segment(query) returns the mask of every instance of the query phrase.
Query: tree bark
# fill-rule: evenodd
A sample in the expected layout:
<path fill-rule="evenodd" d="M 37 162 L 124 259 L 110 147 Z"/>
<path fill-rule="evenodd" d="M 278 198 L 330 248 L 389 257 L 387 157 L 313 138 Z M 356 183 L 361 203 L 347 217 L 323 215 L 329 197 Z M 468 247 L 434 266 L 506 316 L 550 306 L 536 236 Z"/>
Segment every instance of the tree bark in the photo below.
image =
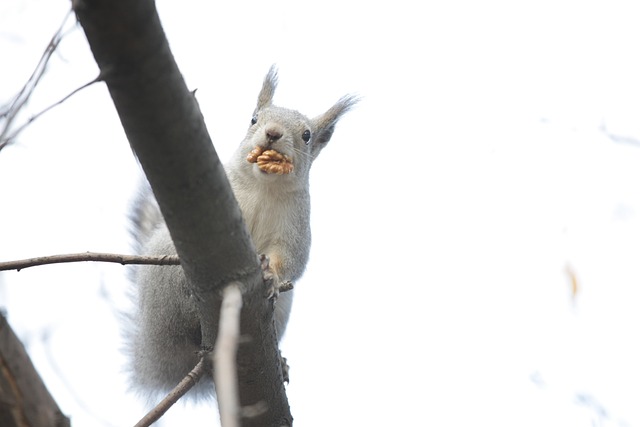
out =
<path fill-rule="evenodd" d="M 12 330 L 4 316 L 0 312 L 0 425 L 4 427 L 70 427 L 70 421 L 61 411 L 48 391 L 33 365 L 22 344 Z"/>
<path fill-rule="evenodd" d="M 208 134 L 194 94 L 189 92 L 170 51 L 153 0 L 74 0 L 73 6 L 118 113 L 127 137 L 147 176 L 169 229 L 186 276 L 199 300 L 204 345 L 212 347 L 216 339 L 221 291 L 225 285 L 237 281 L 244 285 L 241 324 L 243 339 L 238 352 L 240 401 L 243 406 L 261 405 L 267 409 L 261 415 L 243 419 L 242 425 L 290 425 L 292 421 L 282 379 L 281 366 L 273 320 L 273 305 L 266 297 L 258 258 L 222 166 Z"/>

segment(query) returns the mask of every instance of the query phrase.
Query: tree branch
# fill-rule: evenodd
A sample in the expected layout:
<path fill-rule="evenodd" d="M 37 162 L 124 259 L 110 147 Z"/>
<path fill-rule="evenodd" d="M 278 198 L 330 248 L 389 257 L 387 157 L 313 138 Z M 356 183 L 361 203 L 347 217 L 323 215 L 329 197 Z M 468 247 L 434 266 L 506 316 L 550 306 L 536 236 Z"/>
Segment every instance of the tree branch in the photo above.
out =
<path fill-rule="evenodd" d="M 24 123 L 9 135 L 0 137 L 0 150 L 11 143 L 23 130 L 40 117 L 55 107 L 60 105 L 77 93 L 93 84 L 102 80 L 102 76 L 99 76 L 94 79 L 75 89 L 59 100 L 32 116 Z M 3 135 L 8 132 L 8 124 Z M 33 91 L 34 87 L 30 90 Z"/>
<path fill-rule="evenodd" d="M 243 425 L 277 426 L 290 425 L 292 420 L 284 388 L 274 322 L 273 302 L 265 298 L 262 274 L 252 241 L 243 223 L 241 213 L 209 136 L 195 98 L 187 88 L 168 46 L 153 0 L 75 0 L 74 8 L 108 88 L 131 146 L 136 154 L 151 185 L 171 235 L 184 272 L 198 301 L 201 324 L 203 346 L 212 348 L 216 338 L 221 290 L 229 283 L 241 281 L 244 302 L 241 316 L 242 334 L 248 337 L 238 349 L 238 374 L 241 406 L 249 406 L 265 401 L 267 411 L 253 418 L 242 420 Z"/>
<path fill-rule="evenodd" d="M 46 256 L 12 261 L 0 262 L 0 271 L 13 270 L 19 271 L 26 268 L 43 265 L 60 263 L 81 262 L 88 261 L 117 263 L 124 265 L 132 264 L 145 265 L 179 265 L 180 261 L 177 255 L 151 256 L 127 255 L 107 253 L 102 253 L 87 252 L 83 253 L 65 254 Z"/>
<path fill-rule="evenodd" d="M 69 427 L 70 423 L 69 419 L 64 416 L 49 393 L 28 356 L 22 344 L 11 329 L 4 316 L 0 312 L 0 425 L 8 427 L 15 426 L 52 427 Z"/>
<path fill-rule="evenodd" d="M 203 356 L 193 370 L 189 372 L 177 386 L 157 405 L 142 418 L 134 427 L 148 427 L 160 419 L 168 410 L 172 406 L 199 381 L 206 371 L 206 356 Z"/>
<path fill-rule="evenodd" d="M 7 146 L 17 134 L 25 125 L 21 126 L 20 130 L 15 132 L 10 136 L 7 136 L 11 128 L 12 123 L 29 99 L 45 72 L 50 58 L 62 39 L 64 27 L 72 11 L 70 10 L 65 16 L 61 25 L 51 39 L 40 59 L 34 71 L 20 91 L 6 107 L 0 113 L 0 117 L 6 120 L 0 134 L 0 150 Z"/>
<path fill-rule="evenodd" d="M 614 142 L 628 144 L 636 146 L 640 146 L 640 140 L 637 138 L 629 136 L 621 135 L 616 134 L 610 131 L 606 125 L 606 123 L 602 122 L 599 129 L 605 135 Z"/>
<path fill-rule="evenodd" d="M 238 283 L 234 283 L 224 288 L 220 316 L 219 332 L 214 352 L 214 379 L 222 427 L 239 427 L 240 405 L 238 395 L 238 388 L 236 360 L 240 331 L 240 316 L 242 304 L 242 295 Z"/>

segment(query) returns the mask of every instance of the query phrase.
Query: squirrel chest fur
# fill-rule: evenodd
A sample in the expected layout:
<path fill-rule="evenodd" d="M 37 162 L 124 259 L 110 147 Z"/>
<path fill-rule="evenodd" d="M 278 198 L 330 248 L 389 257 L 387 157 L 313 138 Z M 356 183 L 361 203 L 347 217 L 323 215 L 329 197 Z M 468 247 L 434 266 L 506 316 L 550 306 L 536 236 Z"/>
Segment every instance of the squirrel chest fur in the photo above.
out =
<path fill-rule="evenodd" d="M 277 83 L 277 73 L 273 66 L 264 80 L 247 134 L 225 168 L 230 183 L 257 251 L 270 257 L 269 267 L 276 284 L 288 281 L 295 283 L 303 274 L 309 255 L 311 239 L 310 221 L 309 171 L 313 162 L 332 136 L 336 123 L 358 100 L 346 95 L 322 115 L 310 119 L 296 111 L 274 106 L 272 101 Z M 133 388 L 149 397 L 171 390 L 197 363 L 199 346 L 199 323 L 195 303 L 182 269 L 178 266 L 141 266 L 136 269 L 134 291 L 135 309 L 128 318 L 125 328 L 125 344 L 128 355 Z M 134 230 L 141 254 L 157 255 L 176 254 L 172 241 L 151 193 L 147 188 L 138 199 L 132 215 Z M 275 316 L 278 339 L 284 334 L 292 304 L 293 292 L 280 293 L 275 305 Z M 188 396 L 212 395 L 210 380 L 206 378 Z"/>

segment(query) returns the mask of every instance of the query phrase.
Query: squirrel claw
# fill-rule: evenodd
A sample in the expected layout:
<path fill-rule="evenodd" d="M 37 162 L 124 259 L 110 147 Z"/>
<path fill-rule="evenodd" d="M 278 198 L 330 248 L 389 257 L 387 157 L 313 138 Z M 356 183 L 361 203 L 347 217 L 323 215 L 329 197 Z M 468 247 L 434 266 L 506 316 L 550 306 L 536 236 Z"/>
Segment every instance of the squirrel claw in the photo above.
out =
<path fill-rule="evenodd" d="M 275 280 L 275 276 L 270 266 L 270 261 L 269 257 L 265 254 L 260 254 L 259 257 L 260 265 L 262 272 L 264 282 L 272 282 Z"/>
<path fill-rule="evenodd" d="M 259 254 L 258 257 L 260 264 L 262 270 L 265 271 L 269 269 L 269 257 L 265 254 Z"/>
<path fill-rule="evenodd" d="M 288 280 L 281 281 L 277 281 L 276 275 L 273 271 L 269 264 L 270 260 L 266 254 L 261 254 L 257 257 L 259 258 L 263 279 L 268 289 L 267 295 L 268 299 L 277 299 L 280 292 L 285 292 L 293 290 L 294 286 L 292 281 Z"/>
<path fill-rule="evenodd" d="M 279 285 L 275 283 L 275 275 L 269 264 L 269 257 L 265 254 L 260 254 L 259 257 L 260 265 L 262 270 L 263 280 L 266 286 L 267 290 L 267 299 L 275 301 L 279 295 Z"/>

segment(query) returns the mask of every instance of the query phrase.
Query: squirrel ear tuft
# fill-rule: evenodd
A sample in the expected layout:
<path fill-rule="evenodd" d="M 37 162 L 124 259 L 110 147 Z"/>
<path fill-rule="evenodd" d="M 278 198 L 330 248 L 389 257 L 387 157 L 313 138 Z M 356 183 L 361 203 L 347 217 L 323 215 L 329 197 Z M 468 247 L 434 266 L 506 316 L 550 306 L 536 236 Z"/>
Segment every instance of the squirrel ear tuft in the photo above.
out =
<path fill-rule="evenodd" d="M 360 98 L 354 95 L 347 95 L 339 99 L 328 111 L 316 117 L 312 120 L 314 131 L 313 133 L 312 150 L 313 157 L 315 158 L 332 137 L 336 125 L 340 118 L 354 106 L 359 102 Z"/>
<path fill-rule="evenodd" d="M 274 63 L 270 68 L 267 74 L 264 79 L 263 83 L 262 88 L 259 94 L 256 108 L 256 112 L 272 104 L 272 101 L 278 81 L 277 68 Z"/>

